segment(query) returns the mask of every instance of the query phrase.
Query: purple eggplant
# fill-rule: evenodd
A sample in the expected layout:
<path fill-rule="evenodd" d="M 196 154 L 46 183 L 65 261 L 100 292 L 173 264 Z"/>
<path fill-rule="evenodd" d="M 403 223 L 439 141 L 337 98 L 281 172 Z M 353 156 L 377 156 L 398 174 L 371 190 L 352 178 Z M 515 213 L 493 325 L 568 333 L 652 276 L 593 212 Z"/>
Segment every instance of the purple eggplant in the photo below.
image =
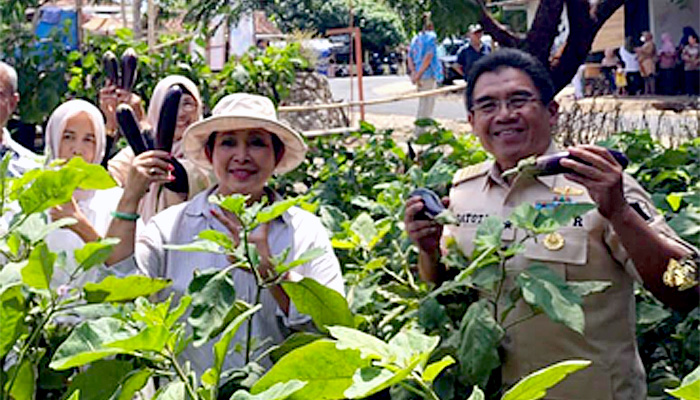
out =
<path fill-rule="evenodd" d="M 174 180 L 163 185 L 168 189 L 176 193 L 180 193 L 189 194 L 189 185 L 187 172 L 183 165 L 174 157 L 169 160 L 169 164 L 173 165 L 173 171 L 170 173 L 174 176 Z"/>
<path fill-rule="evenodd" d="M 118 61 L 116 56 L 113 52 L 108 50 L 103 55 L 102 61 L 105 75 L 106 79 L 105 85 L 112 85 L 119 84 L 119 68 Z"/>
<path fill-rule="evenodd" d="M 135 155 L 138 155 L 144 152 L 148 149 L 144 141 L 138 124 L 135 117 L 132 108 L 128 105 L 122 104 L 117 107 L 116 116 L 119 128 L 122 134 L 127 140 L 128 143 L 131 147 Z"/>
<path fill-rule="evenodd" d="M 127 91 L 132 91 L 137 77 L 138 58 L 136 53 L 133 48 L 127 48 L 122 55 L 121 60 L 121 82 L 120 87 Z"/>
<path fill-rule="evenodd" d="M 502 176 L 506 178 L 520 173 L 532 176 L 545 176 L 566 173 L 573 173 L 573 171 L 562 166 L 559 162 L 564 158 L 568 158 L 586 164 L 582 159 L 572 156 L 568 151 L 558 153 L 529 158 L 519 161 L 517 166 L 503 172 Z M 629 163 L 628 158 L 621 152 L 609 148 L 608 151 L 622 167 L 623 169 L 627 167 Z"/>
<path fill-rule="evenodd" d="M 438 195 L 430 189 L 422 188 L 418 188 L 409 193 L 409 198 L 417 196 L 420 197 L 424 205 L 423 209 L 416 215 L 415 219 L 432 219 L 434 218 L 446 209 L 442 203 L 442 201 Z"/>
<path fill-rule="evenodd" d="M 156 136 L 156 149 L 170 152 L 172 147 L 177 120 L 180 101 L 183 93 L 182 88 L 178 85 L 173 85 L 167 91 L 163 102 L 158 121 Z"/>

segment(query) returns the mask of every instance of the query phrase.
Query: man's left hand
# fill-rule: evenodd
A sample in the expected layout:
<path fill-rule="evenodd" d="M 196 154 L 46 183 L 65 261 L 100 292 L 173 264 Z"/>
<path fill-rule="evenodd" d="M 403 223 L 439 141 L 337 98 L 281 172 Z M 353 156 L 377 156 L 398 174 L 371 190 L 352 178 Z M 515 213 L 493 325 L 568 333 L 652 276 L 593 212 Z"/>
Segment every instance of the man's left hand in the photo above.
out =
<path fill-rule="evenodd" d="M 627 206 L 623 190 L 623 168 L 605 148 L 593 145 L 582 145 L 567 149 L 571 155 L 583 161 L 579 162 L 569 158 L 565 158 L 560 161 L 561 165 L 574 171 L 575 173 L 566 174 L 567 179 L 578 183 L 584 186 L 593 200 L 597 205 L 598 209 L 602 216 L 608 219 L 622 212 Z"/>

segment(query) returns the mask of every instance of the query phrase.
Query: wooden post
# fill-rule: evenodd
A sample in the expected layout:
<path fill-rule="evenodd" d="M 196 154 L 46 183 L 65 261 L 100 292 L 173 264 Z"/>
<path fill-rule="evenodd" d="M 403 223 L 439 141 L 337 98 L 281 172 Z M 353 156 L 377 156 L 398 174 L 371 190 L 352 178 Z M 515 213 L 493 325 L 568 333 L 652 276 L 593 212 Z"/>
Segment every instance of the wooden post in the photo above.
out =
<path fill-rule="evenodd" d="M 364 97 L 363 86 L 362 56 L 361 36 L 360 27 L 354 27 L 352 28 L 340 28 L 328 29 L 325 34 L 329 36 L 340 34 L 350 34 L 352 42 L 350 43 L 354 45 L 356 66 L 358 77 L 358 85 L 360 114 L 361 120 L 365 119 Z"/>
<path fill-rule="evenodd" d="M 153 0 L 147 0 L 148 20 L 147 40 L 149 51 L 151 51 L 156 44 L 156 36 L 155 32 L 156 28 L 156 18 L 157 10 Z"/>
<path fill-rule="evenodd" d="M 76 24 L 77 42 L 78 50 L 80 50 L 82 46 L 83 39 L 82 20 L 82 16 L 83 0 L 75 0 L 76 8 Z"/>

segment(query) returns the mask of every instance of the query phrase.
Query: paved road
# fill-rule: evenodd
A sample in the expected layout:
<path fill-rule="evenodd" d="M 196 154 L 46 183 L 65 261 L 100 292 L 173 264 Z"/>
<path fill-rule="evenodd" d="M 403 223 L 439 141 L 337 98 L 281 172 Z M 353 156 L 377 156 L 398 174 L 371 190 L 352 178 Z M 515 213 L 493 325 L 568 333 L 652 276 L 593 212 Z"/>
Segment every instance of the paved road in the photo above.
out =
<path fill-rule="evenodd" d="M 389 76 L 370 76 L 363 79 L 365 100 L 389 97 L 416 91 L 407 76 L 387 75 Z M 438 118 L 453 119 L 465 121 L 466 115 L 463 103 L 458 95 L 437 96 L 435 111 L 433 117 Z M 411 116 L 416 114 L 418 103 L 418 99 L 410 99 L 397 102 L 368 106 L 366 108 L 366 112 L 380 114 L 406 115 Z M 350 100 L 350 78 L 344 77 L 342 78 L 330 78 L 330 85 L 335 100 Z M 353 92 L 354 100 L 358 100 L 357 79 L 353 77 Z"/>

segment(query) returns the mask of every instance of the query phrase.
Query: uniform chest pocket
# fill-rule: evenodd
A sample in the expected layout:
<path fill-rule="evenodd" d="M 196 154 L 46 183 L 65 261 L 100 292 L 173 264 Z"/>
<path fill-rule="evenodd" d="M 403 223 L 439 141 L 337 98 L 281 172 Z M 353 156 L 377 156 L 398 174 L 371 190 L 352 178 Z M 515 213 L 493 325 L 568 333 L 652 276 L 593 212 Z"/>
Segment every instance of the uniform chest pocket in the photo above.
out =
<path fill-rule="evenodd" d="M 561 263 L 581 266 L 587 264 L 588 252 L 588 234 L 585 229 L 577 228 L 563 228 L 554 233 L 554 237 L 547 238 L 546 235 L 539 235 L 537 241 L 529 240 L 525 242 L 525 251 L 524 256 L 529 259 L 534 260 L 553 263 Z"/>

